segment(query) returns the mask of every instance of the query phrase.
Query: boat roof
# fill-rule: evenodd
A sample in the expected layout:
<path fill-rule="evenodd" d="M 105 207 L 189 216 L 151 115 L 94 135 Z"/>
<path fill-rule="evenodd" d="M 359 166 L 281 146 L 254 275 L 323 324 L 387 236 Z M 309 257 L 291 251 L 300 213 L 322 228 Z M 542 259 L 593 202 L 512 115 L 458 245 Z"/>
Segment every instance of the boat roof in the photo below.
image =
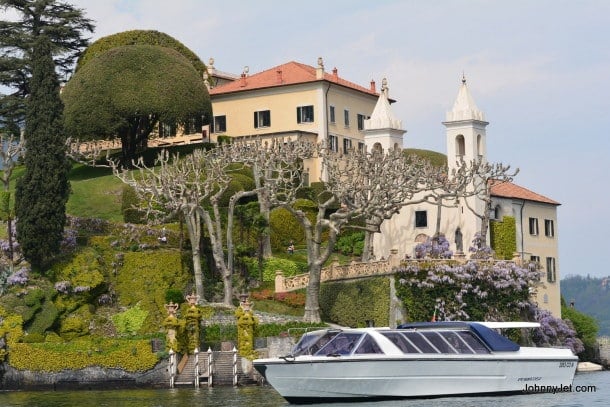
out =
<path fill-rule="evenodd" d="M 449 329 L 466 329 L 476 334 L 488 346 L 490 350 L 497 352 L 512 352 L 520 350 L 520 346 L 514 342 L 498 333 L 493 329 L 479 322 L 455 321 L 442 321 L 438 322 L 425 322 L 407 323 L 399 325 L 398 329 L 428 330 Z M 504 328 L 513 327 L 517 327 L 509 324 L 505 324 Z"/>

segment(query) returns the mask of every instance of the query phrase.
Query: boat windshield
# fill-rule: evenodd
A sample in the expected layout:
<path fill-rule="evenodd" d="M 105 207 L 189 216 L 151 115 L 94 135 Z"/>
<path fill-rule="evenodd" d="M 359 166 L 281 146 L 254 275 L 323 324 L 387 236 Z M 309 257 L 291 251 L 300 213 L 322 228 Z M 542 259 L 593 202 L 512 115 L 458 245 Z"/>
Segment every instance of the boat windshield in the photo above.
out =
<path fill-rule="evenodd" d="M 295 346 L 292 352 L 293 356 L 302 355 L 311 355 L 315 353 L 341 332 L 336 330 L 334 331 L 330 330 L 328 331 L 317 331 L 304 334 L 299 341 Z"/>
<path fill-rule="evenodd" d="M 315 356 L 338 355 L 346 355 L 351 354 L 363 335 L 362 333 L 348 333 L 342 332 L 334 337 L 314 354 Z"/>

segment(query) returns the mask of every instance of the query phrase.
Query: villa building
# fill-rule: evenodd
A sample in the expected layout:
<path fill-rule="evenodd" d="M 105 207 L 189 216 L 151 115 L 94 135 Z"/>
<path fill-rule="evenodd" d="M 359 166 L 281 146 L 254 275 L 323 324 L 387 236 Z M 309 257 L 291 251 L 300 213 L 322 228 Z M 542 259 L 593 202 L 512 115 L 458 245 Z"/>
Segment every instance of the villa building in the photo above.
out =
<path fill-rule="evenodd" d="M 265 139 L 280 138 L 287 140 L 301 137 L 316 142 L 326 141 L 334 151 L 347 151 L 352 148 L 380 149 L 403 148 L 403 136 L 406 131 L 392 111 L 387 83 L 384 78 L 379 93 L 373 80 L 367 88 L 341 78 L 335 67 L 330 74 L 325 71 L 323 61 L 319 57 L 317 68 L 292 61 L 250 76 L 247 67 L 240 76 L 223 73 L 215 68 L 210 59 L 207 81 L 212 102 L 214 115 L 211 131 L 212 142 L 219 136 Z M 489 222 L 514 221 L 516 229 L 515 239 L 516 255 L 522 260 L 538 261 L 545 276 L 535 298 L 540 306 L 560 317 L 560 301 L 557 228 L 557 202 L 513 183 L 494 184 L 491 189 L 492 207 Z M 467 161 L 486 157 L 487 134 L 484 114 L 477 107 L 464 79 L 453 106 L 444 120 L 448 166 L 452 169 L 460 158 Z M 400 257 L 413 257 L 415 246 L 435 234 L 437 219 L 437 207 L 427 202 L 405 207 L 391 219 L 382 223 L 381 232 L 374 237 L 374 254 L 376 258 L 388 258 L 391 252 L 397 252 Z M 456 255 L 465 257 L 475 235 L 481 228 L 481 221 L 463 202 L 455 207 L 442 209 L 440 230 L 452 244 L 451 248 Z M 319 162 L 311 160 L 305 163 L 311 181 L 324 180 L 323 172 Z M 468 205 L 478 213 L 486 209 L 482 200 L 471 197 Z"/>
<path fill-rule="evenodd" d="M 539 306 L 550 311 L 556 316 L 561 316 L 558 258 L 558 243 L 556 231 L 558 202 L 512 183 L 497 183 L 491 186 L 491 204 L 490 222 L 515 222 L 515 257 L 521 260 L 538 262 L 544 275 L 535 298 Z M 467 162 L 480 158 L 485 160 L 487 139 L 486 130 L 488 123 L 474 102 L 464 79 L 453 107 L 447 114 L 445 122 L 448 165 L 451 170 L 461 158 Z M 422 203 L 402 208 L 401 212 L 382 224 L 380 233 L 374 236 L 374 253 L 376 258 L 387 258 L 392 251 L 403 257 L 414 257 L 416 245 L 434 236 L 437 223 L 438 209 L 436 205 Z M 481 220 L 462 201 L 455 207 L 441 209 L 440 232 L 451 242 L 451 249 L 457 257 L 467 257 L 467 251 L 477 232 L 481 230 Z M 383 91 L 370 120 L 365 121 L 365 142 L 368 149 L 377 146 L 395 147 L 403 130 L 391 111 Z M 479 214 L 486 209 L 482 200 L 469 197 L 469 206 Z M 491 238 L 488 232 L 487 241 Z"/>
<path fill-rule="evenodd" d="M 247 67 L 237 79 L 231 80 L 226 74 L 221 79 L 213 65 L 208 66 L 210 92 L 214 115 L 211 132 L 213 141 L 219 136 L 229 136 L 233 138 L 254 138 L 262 140 L 276 138 L 287 140 L 299 137 L 316 142 L 328 142 L 332 149 L 346 151 L 352 148 L 364 148 L 364 122 L 371 114 L 379 97 L 373 80 L 367 88 L 348 81 L 340 77 L 336 68 L 330 73 L 326 72 L 322 58 L 318 58 L 317 68 L 297 62 L 289 62 L 250 76 Z M 318 160 L 309 160 L 305 165 L 311 182 L 319 181 L 323 175 Z"/>

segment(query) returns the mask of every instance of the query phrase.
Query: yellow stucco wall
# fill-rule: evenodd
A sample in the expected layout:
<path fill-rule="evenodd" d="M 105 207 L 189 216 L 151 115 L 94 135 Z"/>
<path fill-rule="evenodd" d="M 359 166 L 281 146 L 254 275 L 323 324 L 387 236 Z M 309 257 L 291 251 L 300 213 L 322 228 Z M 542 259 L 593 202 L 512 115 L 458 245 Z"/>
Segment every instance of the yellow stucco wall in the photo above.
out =
<path fill-rule="evenodd" d="M 358 129 L 357 115 L 361 114 L 367 117 L 371 114 L 377 101 L 377 97 L 324 81 L 318 81 L 310 83 L 253 90 L 229 94 L 213 95 L 212 100 L 214 116 L 226 116 L 226 132 L 215 132 L 212 139 L 220 135 L 235 137 L 253 136 L 258 137 L 288 137 L 299 132 L 314 134 L 318 142 L 326 140 L 328 134 L 337 136 L 338 148 L 343 148 L 343 141 L 346 137 L 352 141 L 352 147 L 356 148 L 364 139 L 364 132 Z M 297 123 L 297 107 L 314 105 L 314 121 L 310 123 Z M 271 123 L 269 127 L 254 128 L 254 112 L 270 110 Z M 319 160 L 309 160 L 304 164 L 309 170 L 311 183 L 320 180 L 321 172 Z M 329 106 L 335 106 L 335 122 L 329 122 Z M 344 125 L 344 110 L 349 110 L 349 126 Z"/>

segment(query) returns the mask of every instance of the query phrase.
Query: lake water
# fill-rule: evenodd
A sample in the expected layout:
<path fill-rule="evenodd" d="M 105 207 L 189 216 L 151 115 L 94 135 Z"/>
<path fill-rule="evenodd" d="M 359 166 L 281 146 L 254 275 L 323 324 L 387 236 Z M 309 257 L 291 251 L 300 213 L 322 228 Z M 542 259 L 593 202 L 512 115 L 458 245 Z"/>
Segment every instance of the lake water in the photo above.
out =
<path fill-rule="evenodd" d="M 170 407 L 195 406 L 218 407 L 285 407 L 289 404 L 269 386 L 249 386 L 245 387 L 220 387 L 193 389 L 188 388 L 151 390 L 63 391 L 39 392 L 25 391 L 6 392 L 0 393 L 0 406 L 55 407 L 93 406 L 100 407 Z M 594 387 L 594 391 L 553 394 L 532 394 L 501 397 L 447 398 L 415 400 L 403 400 L 376 402 L 320 404 L 314 405 L 320 407 L 437 407 L 446 406 L 493 407 L 572 407 L 607 406 L 610 402 L 610 371 L 576 374 L 573 386 L 585 386 Z"/>

